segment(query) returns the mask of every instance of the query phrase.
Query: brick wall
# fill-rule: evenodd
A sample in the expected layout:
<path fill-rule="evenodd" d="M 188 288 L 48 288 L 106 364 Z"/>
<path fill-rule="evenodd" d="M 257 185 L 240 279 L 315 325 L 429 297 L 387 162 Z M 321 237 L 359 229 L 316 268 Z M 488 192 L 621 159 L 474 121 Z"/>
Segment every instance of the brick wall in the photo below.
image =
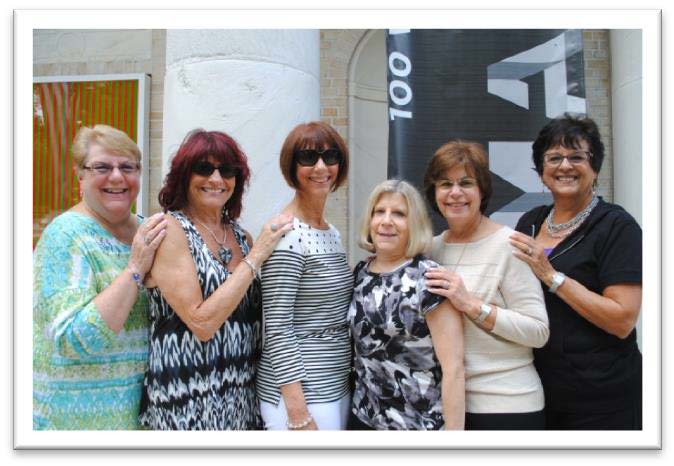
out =
<path fill-rule="evenodd" d="M 348 144 L 348 83 L 349 65 L 356 47 L 367 30 L 348 29 L 350 30 L 321 30 L 320 37 L 320 85 L 321 119 L 335 128 Z M 328 198 L 325 215 L 327 220 L 339 230 L 344 239 L 343 244 L 348 248 L 347 236 L 349 232 L 349 222 L 355 220 L 348 217 L 348 183 L 346 183 Z"/>
<path fill-rule="evenodd" d="M 584 47 L 585 77 L 587 108 L 587 113 L 598 125 L 605 148 L 605 156 L 598 180 L 598 194 L 602 195 L 608 202 L 613 200 L 612 130 L 611 123 L 610 63 L 609 44 L 609 30 L 583 30 Z"/>
<path fill-rule="evenodd" d="M 161 176 L 162 162 L 163 114 L 164 88 L 166 45 L 166 30 L 153 30 L 152 41 L 152 53 L 153 57 L 151 71 L 152 76 L 151 89 L 150 120 L 150 158 L 149 205 L 150 213 L 159 212 L 158 194 L 163 184 Z"/>

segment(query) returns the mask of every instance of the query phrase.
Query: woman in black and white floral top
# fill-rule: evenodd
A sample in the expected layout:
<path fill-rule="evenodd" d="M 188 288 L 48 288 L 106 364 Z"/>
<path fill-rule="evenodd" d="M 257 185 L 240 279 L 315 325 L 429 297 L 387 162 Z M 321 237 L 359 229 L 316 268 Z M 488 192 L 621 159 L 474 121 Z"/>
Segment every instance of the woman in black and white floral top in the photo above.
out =
<path fill-rule="evenodd" d="M 423 273 L 437 264 L 427 259 L 422 254 L 430 247 L 432 236 L 430 222 L 421 196 L 408 182 L 390 179 L 377 186 L 372 192 L 361 228 L 360 246 L 376 255 L 357 265 L 354 271 L 355 287 L 348 318 L 354 343 L 355 386 L 349 430 L 421 430 L 464 429 L 464 395 L 463 336 L 461 317 L 444 299 L 429 292 Z"/>

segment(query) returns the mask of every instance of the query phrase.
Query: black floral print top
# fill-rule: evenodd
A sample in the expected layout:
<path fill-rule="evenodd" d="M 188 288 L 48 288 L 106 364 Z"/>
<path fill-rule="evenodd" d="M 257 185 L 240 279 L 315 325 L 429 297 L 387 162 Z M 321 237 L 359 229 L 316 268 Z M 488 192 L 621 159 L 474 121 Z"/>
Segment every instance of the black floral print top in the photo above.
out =
<path fill-rule="evenodd" d="M 444 298 L 430 293 L 426 287 L 424 273 L 438 264 L 420 255 L 389 273 L 373 273 L 368 270 L 369 261 L 361 261 L 354 270 L 355 287 L 348 318 L 354 343 L 355 388 L 353 393 L 352 412 L 364 423 L 378 430 L 438 430 L 443 428 L 441 393 L 441 366 L 436 358 L 430 332 L 425 319 L 426 314 L 442 302 Z"/>

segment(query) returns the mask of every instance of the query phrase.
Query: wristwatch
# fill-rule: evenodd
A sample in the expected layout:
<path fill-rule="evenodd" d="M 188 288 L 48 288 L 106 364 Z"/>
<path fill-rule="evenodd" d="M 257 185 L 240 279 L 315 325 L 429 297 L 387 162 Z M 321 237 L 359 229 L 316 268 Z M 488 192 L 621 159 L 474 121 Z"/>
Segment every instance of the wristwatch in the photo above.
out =
<path fill-rule="evenodd" d="M 551 284 L 549 288 L 549 291 L 554 294 L 556 294 L 557 289 L 562 285 L 566 278 L 566 275 L 561 272 L 556 271 L 553 276 Z"/>
<path fill-rule="evenodd" d="M 479 324 L 483 323 L 486 318 L 490 315 L 492 311 L 492 307 L 484 303 L 480 305 L 480 312 L 476 318 L 473 321 Z"/>

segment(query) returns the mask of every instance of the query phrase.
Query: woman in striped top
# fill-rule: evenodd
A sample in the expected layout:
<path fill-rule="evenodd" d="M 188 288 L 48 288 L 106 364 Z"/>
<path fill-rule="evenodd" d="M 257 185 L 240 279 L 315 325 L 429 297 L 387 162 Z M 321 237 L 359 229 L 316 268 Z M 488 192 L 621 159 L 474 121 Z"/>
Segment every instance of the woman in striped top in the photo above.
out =
<path fill-rule="evenodd" d="M 345 428 L 350 400 L 349 379 L 351 356 L 346 316 L 351 298 L 353 281 L 338 230 L 324 220 L 324 209 L 329 193 L 336 190 L 346 180 L 348 165 L 348 152 L 345 142 L 333 128 L 321 121 L 298 125 L 287 137 L 282 148 L 280 159 L 281 170 L 288 184 L 296 190 L 295 196 L 283 212 L 295 216 L 293 231 L 286 233 L 262 268 L 262 283 L 265 338 L 257 380 L 257 388 L 265 427 L 270 430 L 337 430 Z"/>

